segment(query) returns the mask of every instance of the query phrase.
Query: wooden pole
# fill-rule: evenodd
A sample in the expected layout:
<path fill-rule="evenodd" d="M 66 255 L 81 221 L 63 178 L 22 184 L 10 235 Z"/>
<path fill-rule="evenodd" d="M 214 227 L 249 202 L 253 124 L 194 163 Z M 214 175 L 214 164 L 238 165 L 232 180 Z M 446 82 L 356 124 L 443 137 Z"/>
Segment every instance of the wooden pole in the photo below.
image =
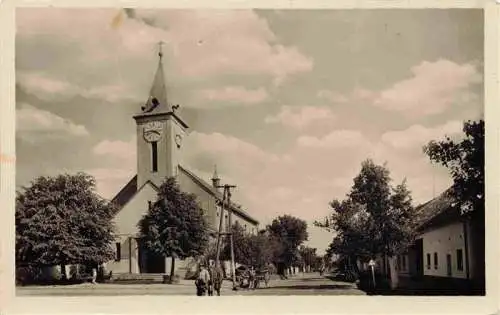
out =
<path fill-rule="evenodd" d="M 226 197 L 226 192 L 224 189 L 222 202 L 221 204 L 220 217 L 218 231 L 217 239 L 216 254 L 216 266 L 220 266 L 220 259 L 221 243 L 223 224 L 224 208 Z"/>
<path fill-rule="evenodd" d="M 233 234 L 232 229 L 232 212 L 230 199 L 231 197 L 231 193 L 230 189 L 237 187 L 233 185 L 224 185 L 225 188 L 227 196 L 227 200 L 229 215 L 229 235 L 230 239 L 231 261 L 231 270 L 232 274 L 233 290 L 236 290 L 236 281 L 235 271 L 234 250 Z"/>

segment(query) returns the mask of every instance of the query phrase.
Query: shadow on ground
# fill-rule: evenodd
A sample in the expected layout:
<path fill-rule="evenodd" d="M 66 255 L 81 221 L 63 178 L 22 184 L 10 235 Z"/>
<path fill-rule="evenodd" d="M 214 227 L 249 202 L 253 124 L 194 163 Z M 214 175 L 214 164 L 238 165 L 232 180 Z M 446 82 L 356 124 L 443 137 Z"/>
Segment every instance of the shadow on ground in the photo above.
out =
<path fill-rule="evenodd" d="M 353 287 L 350 285 L 341 285 L 333 284 L 331 285 L 283 285 L 275 286 L 264 288 L 260 288 L 259 290 L 281 289 L 310 290 L 329 290 L 336 289 L 341 290 L 350 289 Z"/>

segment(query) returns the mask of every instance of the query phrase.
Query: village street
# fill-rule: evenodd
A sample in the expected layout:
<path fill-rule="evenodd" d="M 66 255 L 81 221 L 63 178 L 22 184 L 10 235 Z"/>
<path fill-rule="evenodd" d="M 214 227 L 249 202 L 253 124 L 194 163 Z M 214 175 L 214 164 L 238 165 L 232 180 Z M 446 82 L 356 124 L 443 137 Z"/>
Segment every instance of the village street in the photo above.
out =
<path fill-rule="evenodd" d="M 50 286 L 36 286 L 18 287 L 16 292 L 17 296 L 112 296 L 135 295 L 195 295 L 195 289 L 194 282 L 190 280 L 184 280 L 180 283 L 175 285 L 155 284 L 90 284 Z M 317 273 L 307 273 L 294 276 L 287 280 L 276 279 L 271 281 L 268 288 L 263 287 L 255 290 L 251 290 L 241 289 L 237 291 L 231 290 L 231 281 L 225 281 L 221 295 L 225 296 L 230 295 L 365 295 L 363 291 L 358 290 L 354 284 L 344 282 L 334 281 L 321 276 Z"/>

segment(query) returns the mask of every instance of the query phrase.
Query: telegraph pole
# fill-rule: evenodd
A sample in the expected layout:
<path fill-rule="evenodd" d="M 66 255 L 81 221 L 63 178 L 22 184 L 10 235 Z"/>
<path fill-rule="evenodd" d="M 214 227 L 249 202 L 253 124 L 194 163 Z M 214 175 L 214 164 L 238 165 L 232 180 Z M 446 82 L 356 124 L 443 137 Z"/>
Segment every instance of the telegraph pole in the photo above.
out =
<path fill-rule="evenodd" d="M 229 227 L 230 244 L 231 258 L 231 266 L 233 286 L 233 290 L 236 290 L 236 282 L 235 271 L 234 250 L 233 234 L 232 229 L 232 217 L 231 200 L 230 202 L 231 196 L 231 189 L 237 187 L 234 185 L 224 185 L 224 188 L 226 192 L 229 215 L 228 219 Z"/>
<path fill-rule="evenodd" d="M 224 189 L 223 193 L 223 197 L 221 205 L 220 216 L 218 231 L 217 241 L 216 254 L 216 267 L 220 267 L 220 258 L 221 244 L 221 240 L 223 232 L 223 227 L 224 209 L 226 197 L 226 190 Z M 218 186 L 217 188 L 222 188 L 222 186 Z"/>

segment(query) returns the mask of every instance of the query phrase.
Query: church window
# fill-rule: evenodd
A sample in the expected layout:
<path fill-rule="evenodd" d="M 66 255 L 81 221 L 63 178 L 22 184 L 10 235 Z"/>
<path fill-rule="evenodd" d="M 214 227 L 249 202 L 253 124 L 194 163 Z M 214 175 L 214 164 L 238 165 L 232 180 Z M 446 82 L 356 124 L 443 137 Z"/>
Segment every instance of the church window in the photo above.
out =
<path fill-rule="evenodd" d="M 427 253 L 426 259 L 427 261 L 427 269 L 431 269 L 431 257 L 430 253 Z"/>
<path fill-rule="evenodd" d="M 158 153 L 157 142 L 151 142 L 152 152 L 152 172 L 157 172 L 158 170 Z"/>
<path fill-rule="evenodd" d="M 438 269 L 438 253 L 436 252 L 434 252 L 434 269 Z"/>
<path fill-rule="evenodd" d="M 115 261 L 119 262 L 121 259 L 121 243 L 117 242 L 116 243 L 116 254 Z"/>

